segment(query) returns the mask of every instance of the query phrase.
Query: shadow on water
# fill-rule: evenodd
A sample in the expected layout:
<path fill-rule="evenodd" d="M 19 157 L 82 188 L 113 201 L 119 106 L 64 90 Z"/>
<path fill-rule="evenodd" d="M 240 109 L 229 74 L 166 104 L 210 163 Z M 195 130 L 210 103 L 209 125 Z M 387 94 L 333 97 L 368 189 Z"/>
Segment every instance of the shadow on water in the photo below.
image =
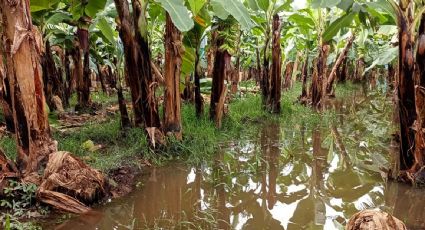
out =
<path fill-rule="evenodd" d="M 164 167 L 151 169 L 142 179 L 143 185 L 127 197 L 115 200 L 97 209 L 92 213 L 71 219 L 59 225 L 48 224 L 47 228 L 58 229 L 171 229 L 341 229 L 349 217 L 360 210 L 377 208 L 391 213 L 405 222 L 412 229 L 425 229 L 425 200 L 421 191 L 410 187 L 393 183 L 386 183 L 382 176 L 388 166 L 392 128 L 391 126 L 393 107 L 384 87 L 379 82 L 373 92 L 364 87 L 343 99 L 330 101 L 325 107 L 336 111 L 338 117 L 331 121 L 324 121 L 319 124 L 299 123 L 271 122 L 260 125 L 256 135 L 233 141 L 219 152 L 215 160 L 200 167 L 190 167 L 178 163 Z"/>

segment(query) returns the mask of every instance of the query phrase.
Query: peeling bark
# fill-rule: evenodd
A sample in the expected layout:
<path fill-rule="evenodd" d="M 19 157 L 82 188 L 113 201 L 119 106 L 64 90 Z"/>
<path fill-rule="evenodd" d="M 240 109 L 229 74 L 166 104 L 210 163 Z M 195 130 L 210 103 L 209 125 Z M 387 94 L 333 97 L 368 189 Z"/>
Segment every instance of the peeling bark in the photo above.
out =
<path fill-rule="evenodd" d="M 9 81 L 6 75 L 7 73 L 7 67 L 3 61 L 6 57 L 6 54 L 5 54 L 3 45 L 0 45 L 0 105 L 3 112 L 4 117 L 7 131 L 14 133 L 15 131 L 12 108 L 12 101 Z M 0 37 L 0 41 L 2 44 L 4 40 L 5 41 L 3 36 Z"/>
<path fill-rule="evenodd" d="M 328 44 L 322 44 L 319 48 L 320 51 L 319 56 L 317 60 L 317 74 L 313 74 L 312 87 L 311 95 L 312 99 L 312 103 L 313 107 L 318 107 L 320 104 L 322 100 L 323 94 L 323 86 L 324 82 L 326 79 L 326 66 L 328 55 L 329 55 L 330 47 Z"/>
<path fill-rule="evenodd" d="M 38 170 L 41 162 L 45 160 L 48 155 L 56 150 L 56 146 L 50 136 L 50 131 L 48 123 L 47 114 L 45 110 L 45 101 L 40 60 L 40 51 L 41 43 L 37 43 L 35 28 L 32 23 L 29 4 L 29 0 L 21 0 L 17 1 L 0 1 L 0 14 L 2 18 L 4 30 L 2 32 L 3 42 L 8 67 L 6 75 L 9 81 L 10 91 L 12 98 L 12 107 L 18 152 L 17 161 L 20 171 L 24 177 Z"/>
<path fill-rule="evenodd" d="M 57 68 L 53 58 L 51 47 L 49 41 L 46 41 L 45 47 L 45 51 L 42 56 L 42 66 L 43 72 L 44 90 L 45 94 L 47 103 L 51 111 L 57 110 L 56 104 L 53 100 L 53 96 L 57 96 L 63 101 L 65 100 L 65 96 L 63 87 L 63 83 L 60 71 Z"/>
<path fill-rule="evenodd" d="M 355 69 L 353 82 L 359 82 L 363 79 L 363 75 L 362 77 L 365 67 L 365 62 L 363 56 L 356 61 L 356 64 Z"/>
<path fill-rule="evenodd" d="M 133 15 L 130 14 L 129 5 L 127 1 L 123 0 L 115 0 L 116 6 L 120 21 L 118 26 L 120 35 L 124 45 L 125 60 L 128 73 L 128 81 L 130 87 L 135 120 L 135 124 L 139 126 L 144 125 L 146 129 L 151 127 L 158 128 L 160 127 L 160 120 L 154 92 L 157 83 L 153 81 L 150 52 L 146 36 L 146 31 L 141 31 L 140 28 L 146 28 L 146 20 L 145 15 L 146 5 L 145 1 L 132 0 Z"/>
<path fill-rule="evenodd" d="M 106 77 L 102 67 L 99 63 L 97 63 L 97 67 L 99 79 L 101 84 L 101 86 L 103 93 L 107 93 L 106 84 L 105 79 L 106 81 Z"/>
<path fill-rule="evenodd" d="M 346 57 L 344 62 L 343 62 L 339 72 L 340 72 L 338 78 L 338 82 L 344 83 L 347 79 L 348 71 L 348 61 Z"/>
<path fill-rule="evenodd" d="M 412 22 L 408 17 L 403 15 L 399 20 L 399 64 L 398 87 L 397 86 L 400 125 L 400 140 L 401 144 L 400 151 L 400 170 L 407 170 L 414 164 L 415 140 L 415 133 L 412 128 L 417 116 L 416 115 L 414 83 L 414 49 L 414 43 L 413 38 L 410 32 L 410 26 Z"/>
<path fill-rule="evenodd" d="M 69 105 L 69 100 L 71 96 L 75 89 L 75 75 L 73 74 L 74 70 L 71 69 L 71 62 L 70 60 L 72 51 L 65 50 L 64 64 L 66 80 L 65 95 L 64 103 L 65 107 L 68 107 Z"/>
<path fill-rule="evenodd" d="M 294 63 L 292 62 L 290 62 L 286 64 L 285 73 L 285 81 L 283 85 L 283 88 L 286 90 L 290 89 L 291 85 L 293 69 L 294 67 Z"/>
<path fill-rule="evenodd" d="M 79 109 L 89 108 L 91 103 L 90 98 L 90 88 L 91 84 L 90 73 L 91 75 L 89 64 L 89 34 L 88 29 L 82 28 L 78 28 L 77 31 L 79 53 L 76 57 L 75 61 L 77 61 L 78 70 L 77 85 L 78 104 L 76 108 Z"/>
<path fill-rule="evenodd" d="M 173 23 L 169 14 L 167 12 L 166 18 L 165 41 L 165 83 L 164 106 L 164 131 L 167 135 L 169 134 L 173 135 L 178 139 L 182 139 L 181 109 L 180 86 L 180 81 L 183 49 L 182 46 L 182 36 Z"/>
<path fill-rule="evenodd" d="M 423 171 L 422 169 L 425 165 L 425 13 L 421 17 L 421 21 L 419 29 L 419 35 L 417 47 L 416 58 L 416 69 L 414 77 L 415 77 L 415 103 L 416 109 L 417 119 L 413 126 L 415 132 L 415 136 L 414 163 L 409 172 L 417 175 L 414 175 L 416 185 L 425 182 L 420 179 L 424 177 L 425 174 Z M 424 175 L 419 175 L 420 172 Z"/>
<path fill-rule="evenodd" d="M 227 79 L 227 68 L 230 64 L 231 55 L 229 54 L 227 50 L 220 49 L 224 42 L 224 39 L 222 35 L 218 35 L 215 46 L 217 47 L 214 60 L 213 77 L 211 97 L 210 110 L 210 118 L 215 121 L 217 129 L 221 127 L 222 117 L 224 113 L 224 104 L 227 88 L 225 84 L 225 80 Z M 225 25 L 219 25 L 218 31 L 224 30 Z"/>
<path fill-rule="evenodd" d="M 272 65 L 271 71 L 270 86 L 269 105 L 270 112 L 275 113 L 280 113 L 281 109 L 281 88 L 282 90 L 281 83 L 281 68 L 282 64 L 281 51 L 280 41 L 281 27 L 280 17 L 276 14 L 273 18 L 273 34 Z"/>

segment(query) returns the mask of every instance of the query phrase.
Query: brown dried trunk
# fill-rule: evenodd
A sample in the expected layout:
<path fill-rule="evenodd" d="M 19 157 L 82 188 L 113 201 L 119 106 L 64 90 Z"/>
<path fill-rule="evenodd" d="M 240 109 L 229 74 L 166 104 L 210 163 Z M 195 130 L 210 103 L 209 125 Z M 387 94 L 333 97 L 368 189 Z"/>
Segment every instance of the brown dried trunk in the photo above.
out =
<path fill-rule="evenodd" d="M 340 73 L 338 77 L 338 82 L 344 83 L 345 82 L 347 78 L 348 66 L 348 62 L 347 57 L 344 62 L 343 62 L 341 67 L 340 69 Z"/>
<path fill-rule="evenodd" d="M 14 124 L 12 108 L 12 99 L 10 89 L 9 81 L 7 77 L 6 78 L 7 71 L 7 67 L 3 61 L 6 57 L 5 58 L 5 53 L 3 49 L 3 45 L 0 45 L 0 105 L 3 112 L 4 117 L 7 131 L 14 133 L 15 129 Z M 0 38 L 0 42 L 1 41 L 5 40 L 1 37 Z"/>
<path fill-rule="evenodd" d="M 77 87 L 78 103 L 75 109 L 82 109 L 90 107 L 91 102 L 90 99 L 90 91 L 91 81 L 90 77 L 89 56 L 89 34 L 88 29 L 79 28 L 77 29 L 78 43 L 79 51 L 78 59 L 76 58 L 78 68 Z"/>
<path fill-rule="evenodd" d="M 415 137 L 415 148 L 414 152 L 415 160 L 414 165 L 410 168 L 411 173 L 418 173 L 420 170 L 422 174 L 425 174 L 422 169 L 425 165 L 425 13 L 421 17 L 421 21 L 419 29 L 419 34 L 416 57 L 415 85 L 415 96 L 417 119 L 414 126 L 416 132 Z M 423 177 L 423 175 L 421 177 L 417 177 L 421 175 L 415 175 L 417 179 Z"/>
<path fill-rule="evenodd" d="M 403 16 L 399 18 L 399 66 L 398 87 L 397 89 L 399 102 L 398 100 L 400 124 L 400 140 L 401 144 L 400 151 L 400 170 L 408 170 L 414 164 L 415 142 L 415 133 L 412 128 L 417 116 L 416 115 L 414 81 L 414 43 L 413 38 L 410 32 L 411 20 L 406 17 L 408 16 Z"/>
<path fill-rule="evenodd" d="M 363 77 L 361 76 L 363 75 L 365 62 L 363 57 L 359 58 L 356 62 L 356 65 L 355 70 L 353 82 L 359 82 L 361 81 Z"/>
<path fill-rule="evenodd" d="M 107 91 L 105 81 L 106 80 L 105 77 L 106 77 L 101 65 L 98 62 L 97 64 L 98 74 L 101 85 L 101 86 L 103 93 L 107 93 Z"/>
<path fill-rule="evenodd" d="M 394 85 L 394 83 L 396 78 L 397 72 L 397 68 L 396 64 L 392 63 L 394 64 L 390 64 L 388 70 L 387 82 L 389 86 L 390 90 L 389 91 L 393 90 L 394 88 L 395 83 Z"/>
<path fill-rule="evenodd" d="M 269 105 L 271 113 L 280 113 L 281 109 L 281 88 L 282 90 L 281 83 L 281 67 L 282 63 L 280 42 L 281 26 L 280 18 L 276 13 L 273 17 L 273 33 L 272 64 L 271 73 L 270 86 Z"/>
<path fill-rule="evenodd" d="M 286 91 L 287 90 L 290 88 L 292 79 L 292 76 L 294 64 L 293 62 L 288 62 L 290 63 L 287 63 L 285 70 L 285 81 L 283 85 L 283 87 Z"/>
<path fill-rule="evenodd" d="M 51 47 L 49 41 L 46 41 L 45 50 L 44 54 L 42 56 L 42 66 L 43 72 L 44 90 L 45 94 L 47 103 L 51 111 L 61 109 L 56 107 L 57 105 L 53 100 L 53 96 L 58 96 L 63 102 L 65 98 L 62 79 L 60 71 L 56 67 L 53 57 Z"/>
<path fill-rule="evenodd" d="M 182 58 L 182 36 L 180 32 L 173 23 L 169 14 L 167 12 L 166 18 L 165 41 L 165 83 L 164 106 L 164 131 L 167 135 L 169 134 L 173 135 L 178 139 L 182 138 L 181 109 L 180 86 L 180 81 Z"/>
<path fill-rule="evenodd" d="M 320 51 L 319 56 L 317 60 L 317 75 L 313 73 L 312 88 L 311 94 L 312 100 L 312 105 L 317 108 L 320 104 L 322 99 L 323 93 L 323 88 L 324 80 L 326 80 L 326 75 L 325 77 L 326 69 L 326 65 L 330 47 L 328 44 L 322 44 L 319 49 Z"/>
<path fill-rule="evenodd" d="M 120 85 L 121 86 L 117 87 L 117 92 L 119 108 L 120 113 L 121 117 L 121 128 L 124 129 L 131 127 L 131 123 L 129 117 L 125 100 L 123 94 L 122 86 Z"/>
<path fill-rule="evenodd" d="M 126 64 L 126 69 L 128 72 L 128 79 L 130 87 L 136 126 L 137 125 L 143 125 L 147 128 L 151 127 L 160 128 L 160 121 L 154 92 L 156 83 L 153 80 L 150 63 L 151 63 L 148 42 L 142 35 L 140 29 L 140 23 L 146 22 L 145 15 L 141 14 L 144 12 L 146 6 L 139 5 L 142 3 L 147 4 L 143 1 L 132 1 L 133 15 L 130 15 L 128 2 L 124 0 L 115 0 L 117 10 L 120 20 L 119 30 L 120 36 L 123 42 Z"/>
<path fill-rule="evenodd" d="M 333 84 L 335 80 L 337 71 L 346 58 L 348 53 L 348 52 L 352 46 L 353 42 L 354 42 L 355 36 L 353 33 L 348 40 L 342 52 L 339 56 L 333 67 L 327 80 L 326 90 L 326 94 L 329 95 L 333 94 Z"/>
<path fill-rule="evenodd" d="M 73 52 L 65 51 L 65 57 L 64 64 L 66 79 L 66 86 L 65 93 L 64 106 L 67 107 L 69 106 L 69 100 L 71 96 L 75 89 L 74 87 L 75 85 L 75 77 L 74 73 L 73 75 L 70 66 L 71 66 L 70 57 L 70 53 L 72 53 Z"/>
<path fill-rule="evenodd" d="M 31 17 L 29 0 L 20 0 L 18 1 L 0 1 L 0 14 L 2 18 L 3 26 L 2 37 L 8 69 L 6 75 L 9 81 L 10 88 L 10 92 L 12 96 L 12 108 L 15 127 L 16 139 L 18 152 L 17 161 L 20 171 L 24 177 L 38 170 L 40 162 L 44 161 L 49 154 L 57 149 L 50 136 L 50 132 L 47 115 L 45 108 L 45 102 L 39 52 L 41 45 L 41 37 L 33 26 Z"/>
<path fill-rule="evenodd" d="M 227 90 L 225 83 L 226 78 L 227 80 L 227 70 L 230 63 L 231 55 L 227 52 L 229 51 L 218 48 L 216 50 L 214 63 L 212 87 L 210 109 L 210 118 L 215 121 L 217 129 L 221 127 L 222 119 L 224 112 L 224 107 L 225 97 Z M 215 47 L 221 47 L 224 42 L 224 38 L 220 34 L 216 40 Z M 224 25 L 219 25 L 219 31 L 223 30 Z"/>

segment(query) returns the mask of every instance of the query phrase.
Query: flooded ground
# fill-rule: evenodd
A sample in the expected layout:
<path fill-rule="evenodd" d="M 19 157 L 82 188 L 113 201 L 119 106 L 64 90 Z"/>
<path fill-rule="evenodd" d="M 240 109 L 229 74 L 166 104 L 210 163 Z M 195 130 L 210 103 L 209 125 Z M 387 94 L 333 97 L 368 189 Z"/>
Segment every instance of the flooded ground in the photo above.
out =
<path fill-rule="evenodd" d="M 264 122 L 258 125 L 258 133 L 224 143 L 215 160 L 199 167 L 191 167 L 177 163 L 164 167 L 152 169 L 144 175 L 138 188 L 130 195 L 97 208 L 91 213 L 68 220 L 62 223 L 50 223 L 45 226 L 49 229 L 244 229 L 342 229 L 348 218 L 360 210 L 377 208 L 391 213 L 406 223 L 410 229 L 425 229 L 425 201 L 421 191 L 407 186 L 385 182 L 383 177 L 390 161 L 393 106 L 390 99 L 382 88 L 371 92 L 363 88 L 342 99 L 336 99 L 326 106 L 335 109 L 337 118 L 320 122 L 316 124 L 291 122 Z"/>

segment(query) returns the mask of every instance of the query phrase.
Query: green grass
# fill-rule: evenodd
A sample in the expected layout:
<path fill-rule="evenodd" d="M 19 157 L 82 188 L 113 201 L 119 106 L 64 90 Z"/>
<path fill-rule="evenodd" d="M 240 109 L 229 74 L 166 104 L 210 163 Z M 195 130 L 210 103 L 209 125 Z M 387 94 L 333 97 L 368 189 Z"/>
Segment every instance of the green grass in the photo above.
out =
<path fill-rule="evenodd" d="M 11 136 L 3 136 L 0 140 L 0 148 L 2 148 L 9 159 L 15 159 L 17 154 L 17 150 L 16 143 L 15 139 Z"/>
<path fill-rule="evenodd" d="M 193 105 L 184 103 L 182 107 L 183 141 L 168 139 L 168 145 L 154 151 L 149 148 L 144 131 L 138 127 L 122 132 L 120 128 L 120 115 L 111 116 L 105 123 L 89 122 L 82 127 L 65 133 L 56 131 L 52 134 L 59 144 L 59 150 L 68 151 L 80 157 L 92 166 L 105 172 L 127 164 L 138 166 L 141 159 L 146 159 L 156 165 L 160 165 L 172 160 L 179 160 L 191 164 L 201 164 L 213 158 L 221 143 L 237 139 L 245 135 L 251 135 L 256 133 L 258 129 L 258 124 L 266 121 L 275 120 L 288 125 L 301 123 L 318 124 L 334 118 L 334 111 L 327 111 L 320 114 L 308 107 L 303 106 L 296 102 L 302 85 L 296 84 L 293 89 L 282 93 L 282 111 L 280 115 L 271 114 L 263 110 L 261 96 L 249 94 L 245 97 L 233 99 L 228 108 L 229 113 L 225 116 L 221 129 L 216 129 L 215 124 L 208 117 L 209 106 L 205 104 L 205 112 L 201 119 L 195 116 L 195 109 Z M 13 138 L 7 137 L 0 140 L 0 144 L 5 150 L 9 157 L 15 158 L 16 146 Z M 109 102 L 113 103 L 114 97 L 107 97 L 100 92 L 97 98 L 96 93 L 92 98 L 104 104 Z M 95 145 L 101 145 L 100 150 L 92 151 L 82 145 L 88 141 L 92 141 Z M 52 124 L 58 124 L 57 115 L 53 113 L 48 117 Z"/>

